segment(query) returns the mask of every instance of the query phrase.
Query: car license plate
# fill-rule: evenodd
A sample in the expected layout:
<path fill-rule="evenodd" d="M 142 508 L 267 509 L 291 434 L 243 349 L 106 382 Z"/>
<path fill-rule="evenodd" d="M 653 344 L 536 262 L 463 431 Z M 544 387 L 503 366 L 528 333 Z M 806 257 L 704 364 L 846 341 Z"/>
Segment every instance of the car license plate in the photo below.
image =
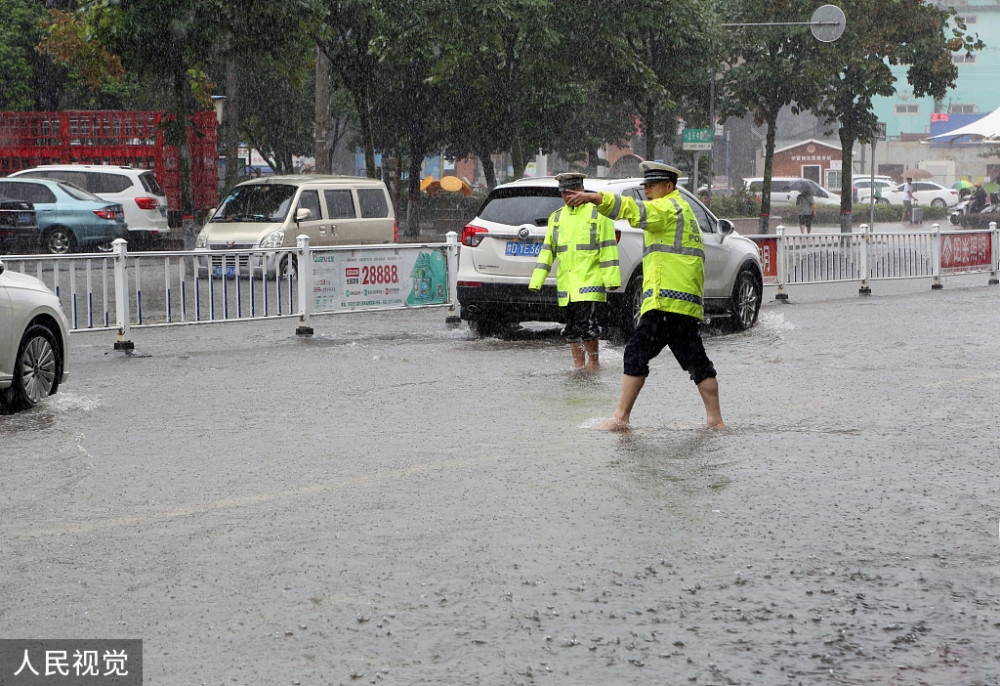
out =
<path fill-rule="evenodd" d="M 541 242 L 532 242 L 508 241 L 506 244 L 505 255 L 510 256 L 526 256 L 537 257 L 540 252 L 541 246 Z"/>
<path fill-rule="evenodd" d="M 166 217 L 166 208 L 161 206 L 159 209 L 160 209 L 161 217 Z"/>
<path fill-rule="evenodd" d="M 18 212 L 18 223 L 21 225 L 29 226 L 33 224 L 33 218 L 32 213 L 28 212 Z"/>
<path fill-rule="evenodd" d="M 215 266 L 213 269 L 213 275 L 216 277 L 236 277 L 236 265 L 228 265 L 224 267 L 220 266 Z"/>

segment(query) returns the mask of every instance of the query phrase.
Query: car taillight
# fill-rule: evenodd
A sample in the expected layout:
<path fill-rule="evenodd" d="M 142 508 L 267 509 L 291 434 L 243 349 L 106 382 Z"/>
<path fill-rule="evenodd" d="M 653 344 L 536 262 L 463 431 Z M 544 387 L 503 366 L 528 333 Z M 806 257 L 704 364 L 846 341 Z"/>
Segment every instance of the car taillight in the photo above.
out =
<path fill-rule="evenodd" d="M 110 220 L 114 220 L 116 217 L 116 212 L 112 210 L 105 209 L 103 210 L 94 210 L 94 213 L 99 217 L 103 219 Z"/>
<path fill-rule="evenodd" d="M 394 243 L 398 243 L 398 219 L 397 219 L 395 220 L 394 221 L 394 236 L 393 241 Z"/>
<path fill-rule="evenodd" d="M 615 229 L 615 235 L 616 243 L 620 243 L 620 239 L 623 232 L 619 229 Z"/>
<path fill-rule="evenodd" d="M 134 199 L 139 208 L 145 210 L 156 210 L 159 206 L 158 200 L 156 198 L 148 197 L 139 197 Z"/>
<path fill-rule="evenodd" d="M 470 224 L 465 226 L 463 229 L 461 243 L 464 245 L 471 247 L 475 247 L 480 244 L 484 236 L 488 232 L 486 228 L 475 226 Z"/>

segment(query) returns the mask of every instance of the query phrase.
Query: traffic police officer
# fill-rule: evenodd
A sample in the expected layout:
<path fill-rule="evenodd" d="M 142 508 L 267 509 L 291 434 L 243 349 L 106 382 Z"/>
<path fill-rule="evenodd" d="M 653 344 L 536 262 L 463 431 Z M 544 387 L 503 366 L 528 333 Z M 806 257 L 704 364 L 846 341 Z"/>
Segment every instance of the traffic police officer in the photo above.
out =
<path fill-rule="evenodd" d="M 599 341 L 600 329 L 597 319 L 597 305 L 607 300 L 606 291 L 620 285 L 619 257 L 613 221 L 598 213 L 595 205 L 583 203 L 576 206 L 565 205 L 551 214 L 548 220 L 547 231 L 528 288 L 533 291 L 540 290 L 555 260 L 558 305 L 567 308 L 566 325 L 562 333 L 570 344 L 575 367 L 593 370 L 599 367 Z M 563 201 L 572 190 L 583 191 L 584 173 L 567 172 L 555 176 Z"/>
<path fill-rule="evenodd" d="M 649 372 L 649 362 L 667 345 L 698 388 L 706 410 L 706 426 L 713 428 L 725 428 L 721 413 L 715 369 L 704 348 L 698 326 L 703 319 L 704 249 L 700 229 L 690 206 L 676 189 L 679 170 L 662 163 L 642 162 L 645 202 L 607 192 L 572 191 L 563 198 L 571 206 L 597 205 L 597 212 L 613 219 L 627 219 L 631 225 L 644 231 L 642 302 L 639 323 L 624 352 L 624 373 L 620 397 L 612 418 L 596 428 L 608 430 L 628 429 L 631 410 Z"/>

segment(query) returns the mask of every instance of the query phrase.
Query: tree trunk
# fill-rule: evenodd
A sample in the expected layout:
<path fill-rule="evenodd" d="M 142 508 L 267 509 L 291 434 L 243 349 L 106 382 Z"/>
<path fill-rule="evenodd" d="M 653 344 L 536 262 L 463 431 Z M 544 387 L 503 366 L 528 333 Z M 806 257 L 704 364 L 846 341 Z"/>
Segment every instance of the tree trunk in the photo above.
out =
<path fill-rule="evenodd" d="M 856 138 L 843 126 L 840 130 L 840 137 L 842 148 L 842 167 L 841 204 L 840 223 L 841 233 L 852 233 L 852 194 L 853 146 Z"/>
<path fill-rule="evenodd" d="M 511 156 L 514 179 L 519 179 L 523 177 L 526 164 L 523 147 L 520 135 L 515 135 L 512 140 Z"/>
<path fill-rule="evenodd" d="M 645 161 L 654 160 L 657 134 L 655 116 L 654 111 L 652 106 L 648 107 L 642 122 L 643 133 L 645 140 Z"/>
<path fill-rule="evenodd" d="M 760 234 L 767 234 L 769 229 L 771 202 L 770 198 L 771 190 L 771 179 L 773 171 L 773 157 L 775 145 L 776 123 L 778 108 L 774 108 L 768 113 L 764 163 L 763 182 L 761 202 L 761 211 L 758 230 Z"/>
<path fill-rule="evenodd" d="M 423 156 L 411 150 L 409 165 L 408 196 L 407 222 L 406 235 L 412 237 L 418 236 L 420 232 L 420 218 L 419 214 L 421 170 Z"/>
<path fill-rule="evenodd" d="M 174 74 L 174 97 L 177 109 L 177 167 L 180 174 L 181 198 L 181 218 L 194 215 L 194 201 L 191 194 L 191 149 L 188 145 L 188 128 L 194 125 L 191 119 L 191 109 L 188 105 L 186 74 L 182 72 Z"/>
<path fill-rule="evenodd" d="M 494 189 L 497 184 L 496 174 L 495 169 L 491 155 L 488 151 L 478 150 L 476 154 L 482 165 L 483 172 L 487 187 L 490 190 Z"/>
<path fill-rule="evenodd" d="M 330 174 L 332 170 L 331 158 L 332 148 L 329 134 L 330 114 L 330 63 L 323 50 L 317 46 L 316 53 L 315 76 L 315 107 L 314 140 L 315 174 Z"/>
<path fill-rule="evenodd" d="M 225 143 L 226 159 L 224 184 L 226 192 L 233 188 L 240 180 L 239 157 L 239 112 L 240 97 L 239 78 L 240 72 L 238 62 L 230 57 L 226 64 L 226 90 L 227 96 L 224 108 Z"/>

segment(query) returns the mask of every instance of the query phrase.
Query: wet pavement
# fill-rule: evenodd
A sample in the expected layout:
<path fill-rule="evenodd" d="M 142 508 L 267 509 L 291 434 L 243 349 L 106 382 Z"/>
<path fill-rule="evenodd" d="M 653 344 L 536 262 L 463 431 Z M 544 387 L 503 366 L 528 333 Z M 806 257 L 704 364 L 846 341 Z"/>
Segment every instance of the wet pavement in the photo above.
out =
<path fill-rule="evenodd" d="M 313 338 L 297 338 L 294 319 L 133 330 L 138 357 L 111 352 L 111 332 L 73 333 L 72 375 L 60 393 L 30 412 L 0 417 L 0 624 L 3 638 L 143 638 L 146 684 L 884 684 L 983 685 L 1000 683 L 997 394 L 1000 389 L 1000 287 L 948 285 L 943 290 L 878 284 L 872 297 L 799 288 L 787 305 L 768 300 L 756 329 L 738 334 L 707 333 L 706 346 L 719 371 L 726 432 L 705 431 L 698 393 L 669 356 L 658 357 L 632 416 L 635 429 L 619 436 L 588 430 L 612 410 L 620 382 L 621 347 L 602 343 L 603 370 L 591 375 L 572 372 L 569 351 L 552 326 L 535 325 L 509 339 L 475 339 L 465 327 L 446 327 L 444 309 L 316 318 Z"/>

